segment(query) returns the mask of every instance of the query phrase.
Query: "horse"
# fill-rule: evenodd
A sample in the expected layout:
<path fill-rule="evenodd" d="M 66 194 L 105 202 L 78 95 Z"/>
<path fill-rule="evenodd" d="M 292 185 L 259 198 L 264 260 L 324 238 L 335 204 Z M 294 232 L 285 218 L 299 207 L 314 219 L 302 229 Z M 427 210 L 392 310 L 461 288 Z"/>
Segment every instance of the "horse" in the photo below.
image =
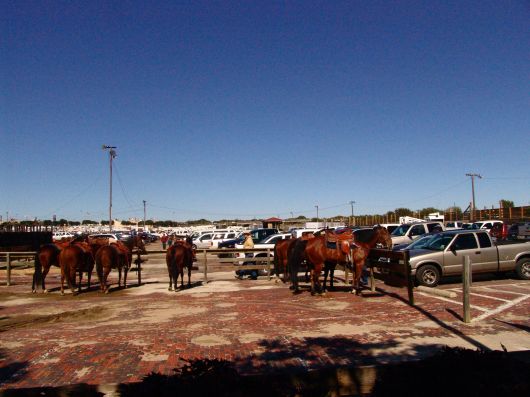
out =
<path fill-rule="evenodd" d="M 280 273 L 282 273 L 284 277 L 280 279 L 285 283 L 289 276 L 288 267 L 288 251 L 290 246 L 294 243 L 296 239 L 283 239 L 277 241 L 274 247 L 274 256 L 273 260 L 274 266 L 274 270 L 277 278 L 279 278 Z"/>
<path fill-rule="evenodd" d="M 146 254 L 145 246 L 142 239 L 138 236 L 134 236 L 124 242 L 120 241 L 106 245 L 101 246 L 97 251 L 95 256 L 96 268 L 100 284 L 101 292 L 108 293 L 109 291 L 107 283 L 108 276 L 112 268 L 118 269 L 119 280 L 118 281 L 118 286 L 121 287 L 121 275 L 123 269 L 124 275 L 124 288 L 128 288 L 126 282 L 128 270 L 130 269 L 132 262 L 132 252 L 136 247 L 139 253 Z"/>
<path fill-rule="evenodd" d="M 360 292 L 360 280 L 367 257 L 371 249 L 380 244 L 387 248 L 391 247 L 392 245 L 390 234 L 386 228 L 380 225 L 367 229 L 361 229 L 353 231 L 353 243 L 351 246 L 350 255 L 352 263 L 354 267 L 352 275 L 352 294 L 354 290 L 358 296 Z M 326 289 L 326 284 L 328 273 L 330 276 L 330 288 L 333 288 L 334 271 L 337 262 L 325 261 L 323 288 Z"/>
<path fill-rule="evenodd" d="M 178 240 L 166 250 L 166 262 L 169 278 L 169 284 L 168 291 L 177 290 L 178 279 L 180 274 L 181 280 L 181 288 L 184 288 L 184 268 L 186 267 L 188 271 L 188 287 L 191 286 L 191 273 L 193 261 L 194 258 L 192 245 L 186 241 Z"/>
<path fill-rule="evenodd" d="M 383 248 L 390 249 L 392 245 L 391 235 L 385 227 L 378 225 L 371 229 L 360 229 L 355 235 L 354 245 L 351 249 L 351 256 L 352 264 L 355 270 L 352 274 L 352 294 L 355 290 L 356 295 L 360 295 L 360 280 L 365 263 L 371 249 L 379 244 L 383 246 Z"/>
<path fill-rule="evenodd" d="M 79 270 L 79 277 L 78 292 L 82 291 L 81 290 L 82 272 L 88 272 L 88 288 L 90 288 L 90 281 L 91 275 L 94 265 L 94 258 L 90 246 L 86 243 L 73 243 L 62 249 L 59 254 L 59 263 L 61 270 L 61 295 L 64 295 L 64 281 L 66 277 L 68 287 L 71 289 L 73 295 L 75 295 L 76 274 Z"/>
<path fill-rule="evenodd" d="M 59 254 L 61 250 L 57 244 L 49 243 L 41 246 L 38 250 L 35 256 L 34 265 L 34 271 L 32 285 L 32 293 L 36 293 L 39 282 L 41 283 L 42 291 L 44 292 L 48 292 L 45 286 L 45 279 L 52 265 L 59 266 Z"/>

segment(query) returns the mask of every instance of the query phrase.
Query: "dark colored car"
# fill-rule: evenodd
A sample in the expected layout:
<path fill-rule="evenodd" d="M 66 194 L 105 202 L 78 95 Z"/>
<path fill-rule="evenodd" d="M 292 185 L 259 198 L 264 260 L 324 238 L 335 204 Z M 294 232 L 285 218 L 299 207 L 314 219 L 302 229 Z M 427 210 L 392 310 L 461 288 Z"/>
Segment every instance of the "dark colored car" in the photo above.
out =
<path fill-rule="evenodd" d="M 495 223 L 490 230 L 490 236 L 498 240 L 505 240 L 508 238 L 509 234 L 509 226 L 505 224 Z"/>

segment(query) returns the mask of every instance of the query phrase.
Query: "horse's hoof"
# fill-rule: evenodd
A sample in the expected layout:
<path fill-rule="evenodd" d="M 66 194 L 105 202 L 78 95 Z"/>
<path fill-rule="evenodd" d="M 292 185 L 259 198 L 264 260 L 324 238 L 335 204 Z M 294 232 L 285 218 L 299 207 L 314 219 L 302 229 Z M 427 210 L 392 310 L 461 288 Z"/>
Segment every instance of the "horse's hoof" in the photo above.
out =
<path fill-rule="evenodd" d="M 47 293 L 45 294 L 49 293 L 49 290 L 48 289 L 44 289 L 43 292 L 43 293 Z"/>
<path fill-rule="evenodd" d="M 34 294 L 38 292 L 34 289 L 32 289 L 32 293 Z"/>
<path fill-rule="evenodd" d="M 294 286 L 290 285 L 289 288 L 290 290 L 294 290 L 295 289 Z"/>
<path fill-rule="evenodd" d="M 105 290 L 104 293 L 107 294 L 109 293 L 109 290 Z"/>
<path fill-rule="evenodd" d="M 294 295 L 297 295 L 302 293 L 303 292 L 299 289 L 295 289 L 293 292 Z"/>
<path fill-rule="evenodd" d="M 64 296 L 65 295 L 64 292 L 61 292 L 61 296 Z"/>
<path fill-rule="evenodd" d="M 350 292 L 351 294 L 355 294 L 356 292 L 356 291 L 352 289 Z"/>

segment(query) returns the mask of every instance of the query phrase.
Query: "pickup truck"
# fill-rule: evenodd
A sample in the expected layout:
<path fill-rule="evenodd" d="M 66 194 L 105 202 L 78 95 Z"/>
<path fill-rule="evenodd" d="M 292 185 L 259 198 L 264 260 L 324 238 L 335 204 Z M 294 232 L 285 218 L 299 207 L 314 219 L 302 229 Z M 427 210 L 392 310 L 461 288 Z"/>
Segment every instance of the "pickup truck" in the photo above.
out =
<path fill-rule="evenodd" d="M 488 232 L 484 230 L 452 230 L 438 233 L 421 249 L 413 249 L 409 251 L 412 274 L 420 285 L 432 287 L 436 286 L 443 276 L 456 275 L 462 275 L 464 257 L 469 256 L 471 261 L 472 273 L 504 272 L 515 271 L 519 279 L 530 280 L 530 242 L 505 241 L 496 243 L 493 242 Z"/>
<path fill-rule="evenodd" d="M 436 221 L 427 221 L 425 222 L 418 222 L 406 224 L 402 224 L 391 232 L 391 237 L 393 246 L 400 244 L 410 244 L 414 240 L 423 235 L 429 233 L 446 230 L 442 222 Z"/>
<path fill-rule="evenodd" d="M 280 240 L 292 238 L 292 233 L 278 233 L 269 236 L 254 245 L 254 249 L 270 249 L 273 256 L 274 245 Z M 241 259 L 248 258 L 263 257 L 267 256 L 267 252 L 237 252 L 234 257 Z M 259 275 L 267 275 L 266 270 L 261 271 L 253 270 L 239 270 L 235 272 L 239 276 L 246 275 L 250 275 L 254 279 Z M 246 262 L 241 260 L 237 262 L 240 265 L 253 265 L 253 262 Z M 236 244 L 234 248 L 240 249 L 244 248 L 243 244 Z"/>

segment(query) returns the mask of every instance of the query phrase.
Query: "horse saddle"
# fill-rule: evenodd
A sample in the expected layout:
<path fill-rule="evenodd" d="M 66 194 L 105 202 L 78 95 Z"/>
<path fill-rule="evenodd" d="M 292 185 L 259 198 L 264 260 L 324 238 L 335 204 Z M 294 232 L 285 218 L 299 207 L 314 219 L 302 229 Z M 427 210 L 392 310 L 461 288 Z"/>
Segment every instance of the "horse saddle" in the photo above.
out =
<path fill-rule="evenodd" d="M 335 234 L 334 232 L 326 230 L 325 235 L 326 247 L 330 249 L 336 250 L 345 254 L 349 254 L 350 245 L 349 241 L 351 240 L 351 234 L 343 233 L 345 234 Z"/>

